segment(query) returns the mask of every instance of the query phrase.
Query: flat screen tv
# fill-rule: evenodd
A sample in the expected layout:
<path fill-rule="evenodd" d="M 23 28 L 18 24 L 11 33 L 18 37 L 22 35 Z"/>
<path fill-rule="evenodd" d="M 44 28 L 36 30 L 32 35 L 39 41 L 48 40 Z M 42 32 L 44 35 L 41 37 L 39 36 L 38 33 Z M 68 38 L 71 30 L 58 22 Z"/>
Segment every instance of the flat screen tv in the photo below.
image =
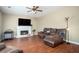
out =
<path fill-rule="evenodd" d="M 18 26 L 31 26 L 31 19 L 25 19 L 19 18 L 18 21 Z"/>

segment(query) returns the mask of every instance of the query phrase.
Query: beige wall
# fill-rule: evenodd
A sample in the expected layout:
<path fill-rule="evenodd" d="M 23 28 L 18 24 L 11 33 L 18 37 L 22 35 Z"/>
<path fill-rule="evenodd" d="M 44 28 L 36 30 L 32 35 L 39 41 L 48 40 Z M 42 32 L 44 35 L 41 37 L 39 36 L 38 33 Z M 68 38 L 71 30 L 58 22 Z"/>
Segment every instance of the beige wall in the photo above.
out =
<path fill-rule="evenodd" d="M 18 34 L 16 34 L 18 22 L 18 18 L 25 18 L 33 20 L 32 21 L 32 26 L 33 24 L 32 29 L 36 29 L 36 22 L 34 18 L 25 16 L 17 16 L 5 14 L 3 14 L 3 32 L 9 29 L 12 29 L 14 32 L 15 36 Z"/>
<path fill-rule="evenodd" d="M 31 18 L 32 20 L 32 26 L 33 24 L 32 29 L 36 29 L 37 31 L 41 31 L 45 28 L 47 27 L 48 29 L 48 27 L 51 28 L 49 27 L 54 28 L 66 28 L 66 24 L 65 17 L 68 16 L 70 17 L 69 22 L 69 30 L 70 28 L 69 32 L 69 36 L 70 40 L 75 42 L 79 42 L 79 35 L 78 37 L 79 33 L 78 29 L 79 31 L 79 25 L 78 27 L 79 21 L 79 7 L 63 7 L 63 8 L 50 13 L 47 15 L 43 17 L 38 18 L 34 18 L 23 16 L 17 16 L 11 15 L 3 14 L 3 25 L 2 23 L 3 30 L 2 28 L 3 32 L 8 29 L 10 29 L 14 30 L 15 34 L 16 37 L 17 22 L 18 18 Z"/>
<path fill-rule="evenodd" d="M 2 32 L 1 33 L 2 28 L 1 24 L 2 26 L 2 13 L 0 11 L 0 37 L 1 39 L 1 34 Z"/>
<path fill-rule="evenodd" d="M 48 29 L 48 27 L 51 28 L 49 27 L 56 28 L 66 28 L 66 24 L 65 17 L 68 16 L 70 17 L 69 22 L 69 30 L 70 28 L 69 33 L 69 37 L 71 41 L 79 42 L 79 30 L 78 32 L 79 28 L 79 25 L 78 27 L 79 23 L 79 7 L 63 7 L 63 8 L 50 13 L 47 15 L 43 17 L 39 18 L 38 19 L 38 28 L 37 26 L 38 31 L 42 31 L 43 29 L 47 27 Z"/>
<path fill-rule="evenodd" d="M 37 35 L 37 23 L 38 25 L 37 20 L 36 18 L 32 18 L 31 23 L 32 21 L 32 30 L 35 29 L 36 30 L 35 35 Z"/>

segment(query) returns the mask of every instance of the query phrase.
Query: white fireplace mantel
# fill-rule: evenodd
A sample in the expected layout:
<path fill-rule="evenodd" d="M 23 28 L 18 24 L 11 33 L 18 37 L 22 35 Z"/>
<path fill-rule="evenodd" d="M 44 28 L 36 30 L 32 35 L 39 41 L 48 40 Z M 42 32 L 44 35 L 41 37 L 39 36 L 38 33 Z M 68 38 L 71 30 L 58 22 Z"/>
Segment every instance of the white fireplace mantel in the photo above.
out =
<path fill-rule="evenodd" d="M 32 26 L 17 26 L 17 38 L 23 37 L 27 37 L 32 35 Z M 21 31 L 24 31 L 22 30 L 26 31 L 25 30 L 28 31 L 28 34 L 24 35 L 21 35 Z"/>

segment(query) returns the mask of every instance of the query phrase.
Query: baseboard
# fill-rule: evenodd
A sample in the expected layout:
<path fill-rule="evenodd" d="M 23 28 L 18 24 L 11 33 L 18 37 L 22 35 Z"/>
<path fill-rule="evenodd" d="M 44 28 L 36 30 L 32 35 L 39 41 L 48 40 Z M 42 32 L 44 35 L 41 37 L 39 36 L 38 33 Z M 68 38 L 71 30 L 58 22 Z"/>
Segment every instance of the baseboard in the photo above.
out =
<path fill-rule="evenodd" d="M 79 43 L 78 42 L 70 41 L 68 42 L 79 45 Z"/>

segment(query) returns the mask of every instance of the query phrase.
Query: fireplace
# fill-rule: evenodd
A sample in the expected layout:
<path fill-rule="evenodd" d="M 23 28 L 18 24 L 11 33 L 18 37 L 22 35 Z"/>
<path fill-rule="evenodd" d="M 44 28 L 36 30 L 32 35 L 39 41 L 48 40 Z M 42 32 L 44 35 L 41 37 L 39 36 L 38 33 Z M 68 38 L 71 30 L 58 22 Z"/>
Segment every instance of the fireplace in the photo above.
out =
<path fill-rule="evenodd" d="M 24 37 L 28 37 L 30 35 L 31 37 L 32 33 L 32 27 L 30 26 L 18 26 L 17 29 L 17 38 Z"/>
<path fill-rule="evenodd" d="M 20 35 L 27 35 L 28 34 L 28 30 L 24 30 L 20 32 Z"/>

